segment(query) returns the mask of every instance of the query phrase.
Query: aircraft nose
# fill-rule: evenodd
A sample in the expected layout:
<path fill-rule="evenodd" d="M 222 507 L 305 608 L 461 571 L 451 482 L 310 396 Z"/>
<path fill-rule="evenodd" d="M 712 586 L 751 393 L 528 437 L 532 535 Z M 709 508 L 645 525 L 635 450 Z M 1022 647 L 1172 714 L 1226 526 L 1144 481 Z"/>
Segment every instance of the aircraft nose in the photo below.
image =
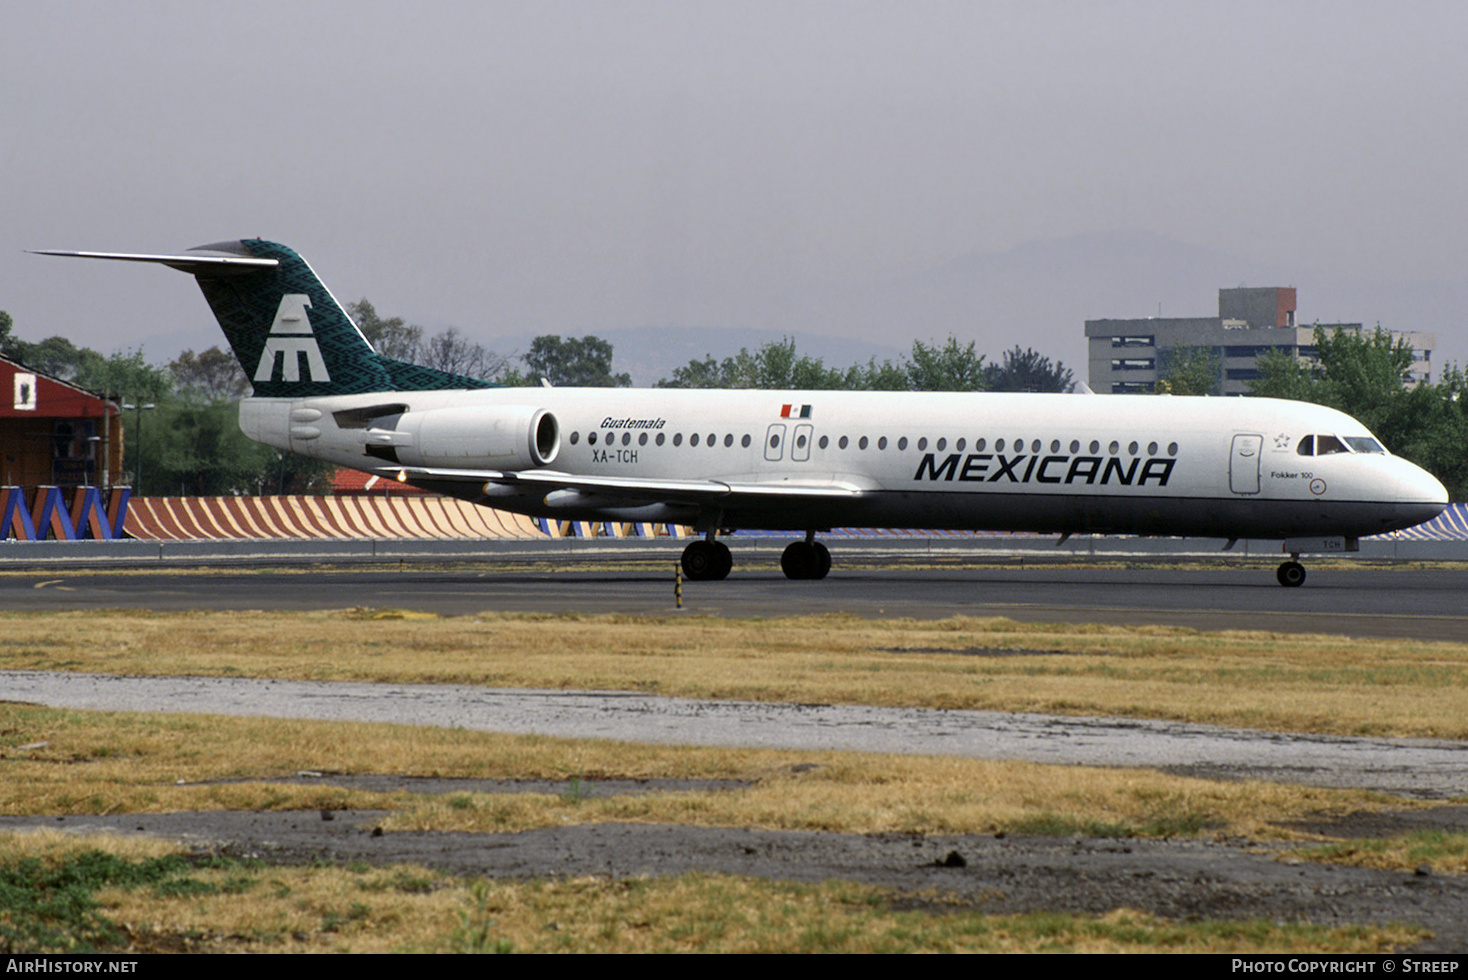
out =
<path fill-rule="evenodd" d="M 1399 522 L 1398 527 L 1403 528 L 1430 521 L 1442 513 L 1448 503 L 1448 495 L 1444 485 L 1428 472 L 1404 460 L 1397 459 L 1398 487 L 1394 510 Z"/>
<path fill-rule="evenodd" d="M 1431 474 L 1414 464 L 1403 461 L 1403 466 L 1399 478 L 1399 499 L 1406 503 L 1436 504 L 1445 507 L 1449 501 L 1447 492 L 1443 484 Z"/>

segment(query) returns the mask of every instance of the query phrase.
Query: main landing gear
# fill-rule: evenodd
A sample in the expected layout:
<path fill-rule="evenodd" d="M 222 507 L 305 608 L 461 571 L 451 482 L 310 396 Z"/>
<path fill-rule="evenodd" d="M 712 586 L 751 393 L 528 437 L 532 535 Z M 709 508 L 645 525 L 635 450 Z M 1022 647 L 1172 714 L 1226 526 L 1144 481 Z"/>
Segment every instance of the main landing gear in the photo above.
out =
<path fill-rule="evenodd" d="M 816 580 L 825 578 L 830 570 L 832 562 L 829 550 L 821 543 L 814 541 L 814 532 L 808 532 L 805 540 L 792 543 L 783 551 L 781 559 L 781 568 L 787 578 L 794 580 Z"/>
<path fill-rule="evenodd" d="M 715 581 L 725 579 L 732 569 L 732 556 L 728 547 L 715 539 L 714 532 L 709 532 L 705 537 L 690 543 L 683 551 L 681 562 L 684 575 L 691 581 Z M 832 561 L 830 553 L 826 546 L 814 540 L 815 532 L 807 532 L 805 540 L 792 543 L 784 551 L 781 558 L 781 568 L 788 579 L 816 580 L 825 578 L 831 569 Z"/>
<path fill-rule="evenodd" d="M 733 567 L 732 555 L 728 547 L 714 539 L 714 532 L 710 532 L 705 538 L 690 543 L 683 552 L 681 562 L 684 574 L 691 581 L 712 581 L 725 579 Z"/>

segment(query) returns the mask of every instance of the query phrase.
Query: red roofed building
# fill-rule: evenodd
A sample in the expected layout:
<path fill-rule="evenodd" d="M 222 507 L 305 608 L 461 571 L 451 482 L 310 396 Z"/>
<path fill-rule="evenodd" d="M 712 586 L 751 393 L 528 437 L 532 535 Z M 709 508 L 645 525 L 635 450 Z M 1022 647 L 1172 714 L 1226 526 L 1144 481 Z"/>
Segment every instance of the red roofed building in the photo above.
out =
<path fill-rule="evenodd" d="M 428 491 L 385 477 L 373 475 L 354 469 L 343 468 L 336 471 L 331 480 L 331 493 L 335 495 L 359 495 L 363 494 L 419 496 L 428 495 Z"/>
<path fill-rule="evenodd" d="M 0 357 L 0 486 L 42 487 L 110 486 L 122 471 L 123 431 L 117 404 L 76 385 L 32 371 L 18 362 Z"/>

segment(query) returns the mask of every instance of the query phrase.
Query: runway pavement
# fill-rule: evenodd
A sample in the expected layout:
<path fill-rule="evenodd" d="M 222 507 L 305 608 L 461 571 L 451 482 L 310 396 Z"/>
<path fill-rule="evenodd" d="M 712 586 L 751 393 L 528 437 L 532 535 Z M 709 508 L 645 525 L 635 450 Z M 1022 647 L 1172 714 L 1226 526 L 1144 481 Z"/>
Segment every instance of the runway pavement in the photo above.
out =
<path fill-rule="evenodd" d="M 683 613 L 725 616 L 777 616 L 832 612 L 894 617 L 1002 616 L 1029 622 L 1083 622 L 1178 625 L 1202 629 L 1249 629 L 1434 640 L 1468 640 L 1468 570 L 1440 567 L 1313 567 L 1304 587 L 1286 590 L 1275 583 L 1272 566 L 1202 567 L 1146 562 L 1119 568 L 1075 563 L 1036 568 L 1018 564 L 979 566 L 954 558 L 936 564 L 927 556 L 842 565 L 824 581 L 790 582 L 765 561 L 745 563 L 724 582 L 684 582 Z M 116 608 L 171 610 L 210 609 L 302 610 L 356 607 L 399 608 L 466 616 L 488 611 L 674 614 L 674 561 L 632 563 L 615 555 L 567 558 L 512 557 L 460 564 L 401 562 L 240 568 L 112 570 L 43 569 L 0 576 L 0 610 L 23 611 Z"/>

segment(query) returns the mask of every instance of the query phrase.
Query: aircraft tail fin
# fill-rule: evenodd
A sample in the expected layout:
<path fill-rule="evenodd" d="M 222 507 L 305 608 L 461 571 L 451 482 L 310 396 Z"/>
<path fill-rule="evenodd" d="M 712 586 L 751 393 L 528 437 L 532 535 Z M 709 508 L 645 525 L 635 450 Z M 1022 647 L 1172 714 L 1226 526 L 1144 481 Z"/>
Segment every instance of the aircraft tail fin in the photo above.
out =
<path fill-rule="evenodd" d="M 144 255 L 86 252 L 41 252 L 45 254 L 159 263 L 194 275 L 240 364 L 260 397 L 299 397 L 411 390 L 438 390 L 493 387 L 489 383 L 386 358 L 377 353 L 305 260 L 287 246 L 252 238 L 201 246 L 181 255 Z"/>

